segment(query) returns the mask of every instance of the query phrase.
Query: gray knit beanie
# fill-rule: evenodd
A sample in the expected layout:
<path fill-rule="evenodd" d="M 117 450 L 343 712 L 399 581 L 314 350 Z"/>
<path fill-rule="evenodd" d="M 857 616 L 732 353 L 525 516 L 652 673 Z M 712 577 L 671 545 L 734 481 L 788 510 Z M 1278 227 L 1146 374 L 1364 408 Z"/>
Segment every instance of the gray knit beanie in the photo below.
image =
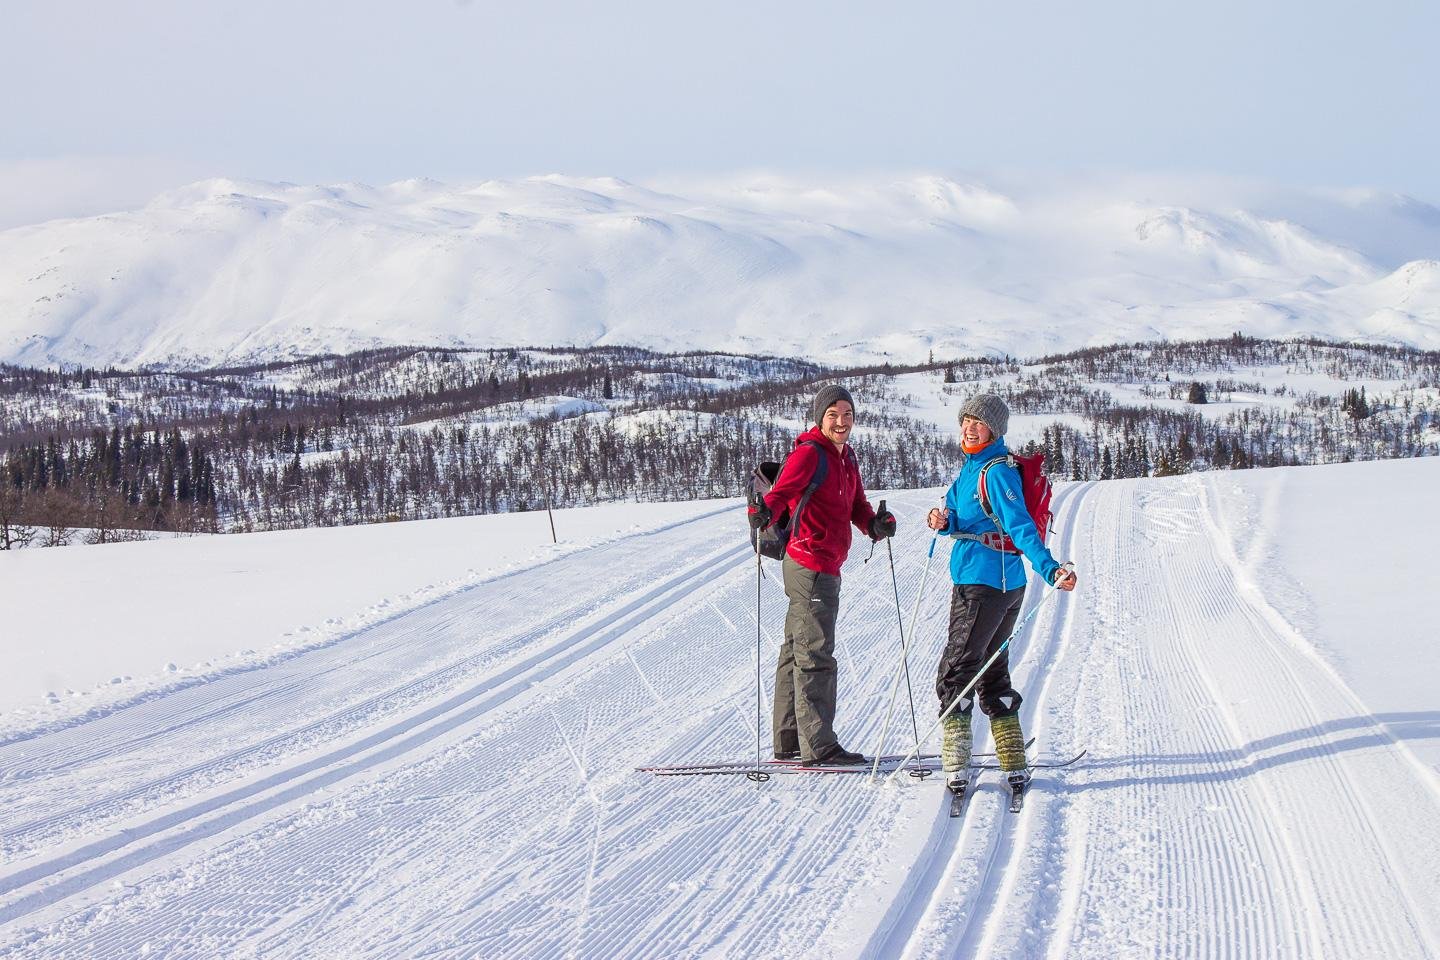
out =
<path fill-rule="evenodd" d="M 830 406 L 842 400 L 848 402 L 854 411 L 855 404 L 848 390 L 838 385 L 830 384 L 820 388 L 811 405 L 811 422 L 815 424 L 821 423 L 825 412 Z"/>
<path fill-rule="evenodd" d="M 968 415 L 985 423 L 996 438 L 1004 436 L 1008 429 L 1009 409 L 1003 398 L 993 394 L 980 394 L 970 398 L 962 407 L 958 416 L 961 421 Z"/>

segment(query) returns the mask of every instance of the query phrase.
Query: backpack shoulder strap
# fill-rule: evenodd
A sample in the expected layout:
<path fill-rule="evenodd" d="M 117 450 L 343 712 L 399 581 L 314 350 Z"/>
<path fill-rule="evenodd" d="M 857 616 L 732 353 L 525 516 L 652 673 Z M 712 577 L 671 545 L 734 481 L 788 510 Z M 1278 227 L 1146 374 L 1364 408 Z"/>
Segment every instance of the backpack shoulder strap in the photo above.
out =
<path fill-rule="evenodd" d="M 817 463 L 811 479 L 806 489 L 806 496 L 817 489 L 828 475 L 828 459 L 823 448 L 819 442 L 814 440 L 805 440 L 805 444 L 815 449 L 817 454 Z"/>
<path fill-rule="evenodd" d="M 987 516 L 1003 534 L 1003 528 L 995 512 L 991 509 L 985 484 L 987 471 L 997 464 L 1004 463 L 1012 468 L 1017 466 L 1013 455 L 1007 454 L 992 459 L 981 467 L 978 483 L 978 490 L 980 505 Z"/>
<path fill-rule="evenodd" d="M 823 448 L 818 441 L 808 440 L 804 443 L 814 448 L 817 455 L 817 462 L 812 476 L 794 510 L 789 525 L 790 529 L 797 530 L 799 519 L 813 494 L 823 482 L 827 476 L 829 467 L 827 457 Z"/>

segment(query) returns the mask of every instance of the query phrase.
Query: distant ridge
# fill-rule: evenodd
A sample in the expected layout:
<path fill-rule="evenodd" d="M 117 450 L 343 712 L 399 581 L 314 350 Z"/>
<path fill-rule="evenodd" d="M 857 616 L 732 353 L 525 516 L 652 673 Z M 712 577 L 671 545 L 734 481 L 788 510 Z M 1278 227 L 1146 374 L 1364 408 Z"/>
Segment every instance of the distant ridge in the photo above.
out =
<path fill-rule="evenodd" d="M 219 179 L 184 186 L 137 210 L 0 231 L 0 361 L 123 366 L 240 363 L 398 344 L 459 346 L 631 344 L 659 350 L 705 349 L 795 355 L 840 364 L 982 354 L 1033 355 L 1121 341 L 1215 337 L 1237 330 L 1259 337 L 1316 336 L 1440 348 L 1440 211 L 1411 197 L 1374 193 L 1224 191 L 1173 185 L 1169 202 L 1136 198 L 1162 193 L 1151 183 L 1006 188 L 926 174 L 907 178 L 816 182 L 756 176 L 660 189 L 609 178 L 539 177 L 453 186 L 419 178 L 377 187 L 355 184 L 312 186 Z"/>

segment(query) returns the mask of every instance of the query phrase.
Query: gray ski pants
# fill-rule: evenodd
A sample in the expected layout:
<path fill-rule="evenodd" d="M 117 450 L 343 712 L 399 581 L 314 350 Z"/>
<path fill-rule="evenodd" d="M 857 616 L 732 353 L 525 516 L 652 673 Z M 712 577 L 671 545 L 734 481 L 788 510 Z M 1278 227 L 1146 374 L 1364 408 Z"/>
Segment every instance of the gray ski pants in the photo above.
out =
<path fill-rule="evenodd" d="M 798 750 L 807 759 L 822 755 L 838 743 L 833 727 L 836 712 L 837 664 L 833 652 L 841 577 L 808 570 L 787 555 L 783 562 L 783 583 L 789 603 L 775 677 L 775 697 L 772 722 L 773 743 L 776 753 Z"/>

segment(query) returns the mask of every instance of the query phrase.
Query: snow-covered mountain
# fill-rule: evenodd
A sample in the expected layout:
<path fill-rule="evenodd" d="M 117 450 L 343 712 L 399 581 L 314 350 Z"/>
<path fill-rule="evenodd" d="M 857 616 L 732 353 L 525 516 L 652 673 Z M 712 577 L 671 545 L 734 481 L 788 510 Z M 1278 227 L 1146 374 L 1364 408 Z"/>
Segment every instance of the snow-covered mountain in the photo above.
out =
<path fill-rule="evenodd" d="M 381 345 L 634 344 L 662 350 L 711 349 L 796 355 L 840 363 L 1001 352 L 1025 355 L 1128 340 L 1246 334 L 1378 339 L 1440 349 L 1440 210 L 1404 196 L 1130 181 L 1037 188 L 1034 183 L 1002 187 L 935 176 L 820 182 L 754 176 L 659 189 L 614 180 L 550 177 L 454 186 L 418 179 L 376 188 L 355 184 L 319 187 L 212 179 L 176 190 L 135 211 L 14 228 L 0 234 L 0 360 L 28 363 L 214 363 L 343 351 Z"/>

